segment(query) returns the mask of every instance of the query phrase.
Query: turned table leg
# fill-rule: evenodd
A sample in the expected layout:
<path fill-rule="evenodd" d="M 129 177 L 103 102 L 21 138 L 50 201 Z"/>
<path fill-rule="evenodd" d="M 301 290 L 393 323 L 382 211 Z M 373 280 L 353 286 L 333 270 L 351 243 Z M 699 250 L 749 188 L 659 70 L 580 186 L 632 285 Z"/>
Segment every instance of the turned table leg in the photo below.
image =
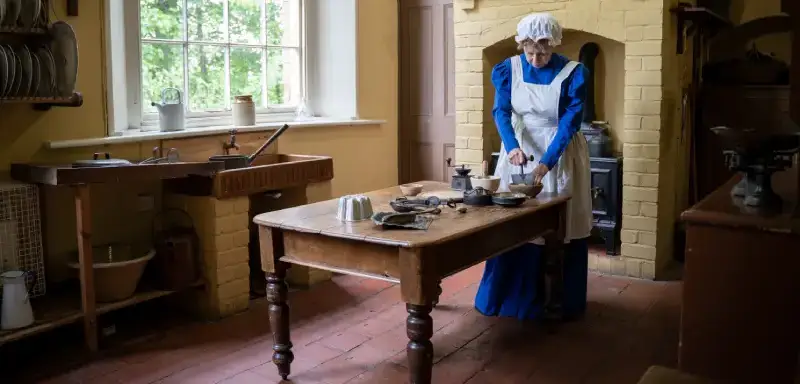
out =
<path fill-rule="evenodd" d="M 279 373 L 283 380 L 287 380 L 290 373 L 290 366 L 294 358 L 290 336 L 289 307 L 287 303 L 288 295 L 288 287 L 285 281 L 286 275 L 286 266 L 282 265 L 276 265 L 275 273 L 268 273 L 266 277 L 267 286 L 266 289 L 266 294 L 269 305 L 269 316 L 270 324 L 273 334 L 273 350 L 272 361 L 277 366 Z"/>
<path fill-rule="evenodd" d="M 441 286 L 441 280 L 439 280 L 437 286 L 437 293 L 432 306 L 435 307 L 438 305 L 442 292 L 443 292 Z"/>
<path fill-rule="evenodd" d="M 433 357 L 433 346 L 431 340 L 433 333 L 433 321 L 430 315 L 432 309 L 432 305 L 420 305 L 406 304 L 408 315 L 406 324 L 409 341 L 407 345 L 407 355 L 409 367 L 410 381 L 411 384 L 430 384 L 432 379 Z"/>

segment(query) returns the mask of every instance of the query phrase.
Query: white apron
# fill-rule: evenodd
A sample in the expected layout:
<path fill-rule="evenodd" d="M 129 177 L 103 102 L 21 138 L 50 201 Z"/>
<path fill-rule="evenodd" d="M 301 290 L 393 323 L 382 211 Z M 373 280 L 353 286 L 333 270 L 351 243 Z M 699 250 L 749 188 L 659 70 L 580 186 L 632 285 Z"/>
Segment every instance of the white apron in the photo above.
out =
<path fill-rule="evenodd" d="M 515 136 L 526 156 L 534 155 L 534 162 L 528 161 L 524 167 L 524 173 L 532 173 L 534 168 L 542 159 L 558 129 L 558 107 L 563 82 L 577 66 L 578 62 L 570 61 L 554 79 L 550 85 L 524 83 L 521 56 L 515 56 L 511 58 L 512 79 L 511 90 L 512 120 Z M 570 193 L 571 198 L 567 205 L 567 220 L 565 242 L 588 237 L 592 228 L 591 178 L 588 145 L 584 136 L 579 131 L 572 139 L 557 163 L 543 179 L 543 192 Z M 506 149 L 502 147 L 495 173 L 501 180 L 499 191 L 507 191 L 512 174 L 519 174 L 521 167 L 510 164 Z M 532 241 L 537 244 L 543 244 L 543 238 Z"/>

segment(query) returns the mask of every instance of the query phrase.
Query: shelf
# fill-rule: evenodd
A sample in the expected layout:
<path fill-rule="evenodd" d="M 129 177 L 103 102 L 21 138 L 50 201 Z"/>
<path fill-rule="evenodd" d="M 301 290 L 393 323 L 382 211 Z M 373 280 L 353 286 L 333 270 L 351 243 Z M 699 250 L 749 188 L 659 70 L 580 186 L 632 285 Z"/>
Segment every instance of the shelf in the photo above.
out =
<path fill-rule="evenodd" d="M 56 328 L 74 323 L 83 318 L 83 313 L 80 307 L 80 291 L 75 289 L 69 289 L 56 293 L 50 293 L 40 298 L 32 299 L 31 302 L 36 320 L 34 324 L 28 327 L 16 330 L 0 330 L 0 345 L 52 330 Z M 97 303 L 96 312 L 99 315 L 144 302 L 173 294 L 180 291 L 143 289 L 131 297 L 121 301 L 110 303 Z M 190 289 L 204 286 L 202 281 L 191 285 Z"/>
<path fill-rule="evenodd" d="M 37 35 L 42 36 L 47 34 L 48 32 L 46 28 L 37 27 L 31 28 L 27 28 L 4 26 L 0 26 L 0 34 L 25 35 Z"/>
<path fill-rule="evenodd" d="M 704 7 L 696 7 L 687 3 L 680 3 L 675 7 L 670 9 L 670 12 L 677 15 L 678 21 L 677 29 L 680 36 L 678 36 L 676 49 L 678 54 L 683 54 L 685 49 L 685 39 L 695 33 L 708 34 L 720 29 L 733 27 L 733 23 L 726 18 Z"/>
<path fill-rule="evenodd" d="M 33 108 L 37 110 L 48 110 L 53 107 L 79 107 L 83 105 L 83 98 L 81 93 L 75 91 L 71 96 L 63 97 L 0 97 L 0 104 L 29 104 L 33 105 Z"/>

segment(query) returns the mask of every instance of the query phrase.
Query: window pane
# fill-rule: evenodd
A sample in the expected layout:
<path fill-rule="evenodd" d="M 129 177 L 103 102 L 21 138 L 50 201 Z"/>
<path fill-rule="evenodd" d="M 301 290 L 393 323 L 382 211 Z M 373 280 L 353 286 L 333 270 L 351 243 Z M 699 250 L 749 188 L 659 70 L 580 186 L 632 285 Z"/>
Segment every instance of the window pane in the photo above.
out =
<path fill-rule="evenodd" d="M 267 28 L 267 44 L 274 45 L 298 47 L 300 39 L 300 0 L 268 0 L 266 8 Z"/>
<path fill-rule="evenodd" d="M 151 106 L 151 102 L 161 102 L 161 94 L 162 90 L 169 87 L 173 87 L 182 91 L 184 82 L 183 50 L 182 45 L 155 43 L 142 43 L 142 102 L 143 112 L 148 113 L 156 113 L 155 108 Z"/>
<path fill-rule="evenodd" d="M 223 13 L 224 5 L 223 0 L 188 0 L 187 15 L 188 19 L 187 23 L 188 31 L 188 37 L 190 41 L 195 41 L 224 42 L 226 37 L 225 35 Z"/>
<path fill-rule="evenodd" d="M 241 43 L 258 44 L 262 42 L 261 36 L 262 26 L 262 6 L 265 0 L 229 0 L 229 30 L 231 43 Z"/>
<path fill-rule="evenodd" d="M 144 38 L 155 38 L 160 39 L 183 40 L 183 35 L 182 10 L 183 0 L 139 0 L 140 7 L 141 35 Z"/>
<path fill-rule="evenodd" d="M 296 105 L 300 97 L 300 74 L 299 55 L 296 49 L 267 48 L 267 71 L 268 103 L 271 105 Z"/>
<path fill-rule="evenodd" d="M 189 48 L 189 107 L 190 111 L 221 110 L 225 108 L 225 67 L 224 48 L 217 46 L 191 45 Z"/>
<path fill-rule="evenodd" d="M 257 106 L 263 106 L 265 104 L 262 98 L 263 94 L 262 89 L 262 56 L 263 50 L 256 48 L 237 48 L 235 47 L 231 49 L 230 58 L 230 78 L 231 96 L 244 95 L 253 95 L 253 100 Z"/>

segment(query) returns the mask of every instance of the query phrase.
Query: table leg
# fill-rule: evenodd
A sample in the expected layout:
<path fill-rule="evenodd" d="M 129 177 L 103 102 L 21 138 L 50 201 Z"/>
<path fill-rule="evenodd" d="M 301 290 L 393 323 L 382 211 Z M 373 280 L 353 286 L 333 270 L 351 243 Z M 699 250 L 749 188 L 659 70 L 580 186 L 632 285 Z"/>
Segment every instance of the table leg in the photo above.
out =
<path fill-rule="evenodd" d="M 545 236 L 545 273 L 547 297 L 544 314 L 545 320 L 554 321 L 561 321 L 563 318 L 562 304 L 563 294 L 563 268 L 564 246 L 563 237 L 554 232 L 549 235 Z"/>
<path fill-rule="evenodd" d="M 81 291 L 81 299 L 83 314 L 85 342 L 89 351 L 93 353 L 98 351 L 98 336 L 96 314 L 96 306 L 92 246 L 92 230 L 90 196 L 89 185 L 83 184 L 74 187 L 74 196 L 76 215 L 77 240 L 79 261 L 79 276 Z"/>
<path fill-rule="evenodd" d="M 267 298 L 269 305 L 269 317 L 271 329 L 273 333 L 273 350 L 272 361 L 277 366 L 279 373 L 283 380 L 287 380 L 290 373 L 290 366 L 294 358 L 290 336 L 289 307 L 287 303 L 288 297 L 288 287 L 285 281 L 287 267 L 282 263 L 278 263 L 275 267 L 275 273 L 268 273 L 266 277 L 267 287 Z"/>
<path fill-rule="evenodd" d="M 433 346 L 431 340 L 433 333 L 433 321 L 430 315 L 432 309 L 432 305 L 420 305 L 406 304 L 408 314 L 407 323 L 407 335 L 409 339 L 407 346 L 407 355 L 409 367 L 410 381 L 411 384 L 430 384 L 432 379 L 433 357 Z"/>
<path fill-rule="evenodd" d="M 436 297 L 433 302 L 433 307 L 435 307 L 438 305 L 440 297 L 443 291 L 442 292 L 441 284 L 441 280 L 439 280 L 437 286 L 437 292 Z"/>

